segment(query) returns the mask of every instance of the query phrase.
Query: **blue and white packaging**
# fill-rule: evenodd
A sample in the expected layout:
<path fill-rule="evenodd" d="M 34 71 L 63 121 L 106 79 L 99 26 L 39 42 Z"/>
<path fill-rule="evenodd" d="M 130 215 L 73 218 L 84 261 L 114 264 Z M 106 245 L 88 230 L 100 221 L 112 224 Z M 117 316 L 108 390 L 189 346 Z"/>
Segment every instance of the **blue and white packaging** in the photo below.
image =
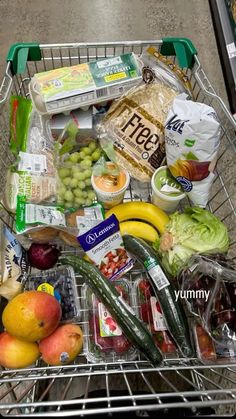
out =
<path fill-rule="evenodd" d="M 123 239 L 122 238 L 119 227 L 119 222 L 115 215 L 111 215 L 111 216 L 97 225 L 78 237 L 81 246 L 91 260 L 108 279 L 113 280 L 120 277 L 133 267 L 133 260 L 124 247 Z"/>

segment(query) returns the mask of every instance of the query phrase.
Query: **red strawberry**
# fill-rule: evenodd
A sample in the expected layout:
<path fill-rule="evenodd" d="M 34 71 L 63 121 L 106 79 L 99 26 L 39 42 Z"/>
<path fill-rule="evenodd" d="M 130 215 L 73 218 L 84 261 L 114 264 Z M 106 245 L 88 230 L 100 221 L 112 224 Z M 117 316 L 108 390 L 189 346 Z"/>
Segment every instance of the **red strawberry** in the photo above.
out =
<path fill-rule="evenodd" d="M 117 336 L 113 337 L 113 347 L 116 353 L 122 353 L 127 352 L 131 345 L 127 338 L 123 335 L 120 336 Z"/>
<path fill-rule="evenodd" d="M 147 300 L 150 299 L 151 295 L 151 288 L 150 283 L 146 280 L 144 279 L 140 281 L 138 287 L 139 285 L 139 288 L 140 292 L 144 295 Z"/>
<path fill-rule="evenodd" d="M 141 304 L 140 311 L 141 319 L 146 323 L 150 325 L 154 324 L 153 323 L 153 320 L 151 306 L 149 302 Z"/>
<path fill-rule="evenodd" d="M 158 301 L 156 303 L 156 308 L 159 313 L 162 313 L 161 307 Z"/>
<path fill-rule="evenodd" d="M 99 320 L 97 316 L 95 315 L 90 318 L 89 322 L 90 334 L 92 335 L 92 339 L 95 343 L 101 350 L 101 351 L 106 352 L 110 351 L 113 347 L 113 344 L 112 337 L 101 337 L 100 333 Z"/>
<path fill-rule="evenodd" d="M 117 328 L 117 325 L 115 321 L 114 321 L 112 317 L 107 317 L 105 321 L 105 322 L 109 327 L 110 331 L 114 332 Z"/>

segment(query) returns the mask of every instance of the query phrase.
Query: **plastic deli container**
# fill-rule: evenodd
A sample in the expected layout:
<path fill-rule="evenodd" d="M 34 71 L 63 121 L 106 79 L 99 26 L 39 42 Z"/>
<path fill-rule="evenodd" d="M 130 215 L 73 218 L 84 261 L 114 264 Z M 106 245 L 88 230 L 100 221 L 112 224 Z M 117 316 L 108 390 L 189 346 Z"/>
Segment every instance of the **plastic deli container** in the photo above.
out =
<path fill-rule="evenodd" d="M 136 298 L 136 307 L 138 314 L 140 318 L 147 326 L 151 333 L 156 344 L 163 354 L 164 357 L 174 357 L 178 356 L 177 348 L 169 332 L 159 303 L 155 296 L 154 292 L 150 283 L 144 275 L 136 280 L 134 284 L 135 290 L 134 294 Z"/>
<path fill-rule="evenodd" d="M 215 347 L 213 342 L 211 338 L 202 326 L 198 324 L 193 328 L 193 332 L 195 343 L 196 351 L 198 358 L 206 362 L 207 361 L 211 361 L 216 360 L 217 357 Z"/>
<path fill-rule="evenodd" d="M 130 181 L 130 176 L 127 170 L 121 169 L 119 174 L 117 175 L 103 174 L 99 176 L 92 175 L 91 180 L 92 186 L 96 194 L 98 201 L 102 202 L 105 209 L 108 209 L 123 202 L 125 193 L 129 185 Z M 112 166 L 116 166 L 112 162 L 108 162 L 107 166 L 112 169 Z"/>
<path fill-rule="evenodd" d="M 193 328 L 197 357 L 206 363 L 213 361 L 219 363 L 232 362 L 236 362 L 236 342 L 234 341 L 230 343 L 226 340 L 224 343 L 224 341 L 218 342 L 211 338 L 211 336 L 205 330 L 202 325 L 198 324 Z"/>
<path fill-rule="evenodd" d="M 152 203 L 160 208 L 166 212 L 171 213 L 175 211 L 178 206 L 180 201 L 186 197 L 182 190 L 180 185 L 172 176 L 167 166 L 162 166 L 156 170 L 152 177 L 151 181 L 152 193 Z"/>
<path fill-rule="evenodd" d="M 74 271 L 72 267 L 61 266 L 54 269 L 49 270 L 34 274 L 29 275 L 25 285 L 25 290 L 34 290 L 46 292 L 54 296 L 60 302 L 62 310 L 62 315 L 61 322 L 64 323 L 80 320 L 80 309 L 79 298 L 76 287 L 76 283 Z"/>
<path fill-rule="evenodd" d="M 208 347 L 210 346 L 209 339 L 211 339 L 216 353 L 217 362 L 222 360 L 229 361 L 235 361 L 236 357 L 236 289 L 235 276 L 236 272 L 230 261 L 218 256 L 212 257 L 209 256 L 195 255 L 189 261 L 187 265 L 180 273 L 178 279 L 183 291 L 186 295 L 186 306 L 190 313 L 194 316 L 200 326 L 206 330 L 205 337 L 200 328 L 195 335 L 196 347 L 205 346 L 205 351 L 209 357 Z M 203 358 L 201 352 L 199 357 Z"/>
<path fill-rule="evenodd" d="M 118 362 L 134 360 L 137 355 L 137 350 L 132 346 L 106 308 L 97 298 L 90 288 L 85 283 L 82 290 L 82 294 L 84 306 L 84 312 L 85 334 L 84 347 L 86 355 L 88 361 L 93 363 L 106 362 Z M 128 281 L 125 277 L 121 280 L 117 280 L 113 283 L 121 295 L 130 306 L 133 307 L 131 292 L 132 291 Z"/>

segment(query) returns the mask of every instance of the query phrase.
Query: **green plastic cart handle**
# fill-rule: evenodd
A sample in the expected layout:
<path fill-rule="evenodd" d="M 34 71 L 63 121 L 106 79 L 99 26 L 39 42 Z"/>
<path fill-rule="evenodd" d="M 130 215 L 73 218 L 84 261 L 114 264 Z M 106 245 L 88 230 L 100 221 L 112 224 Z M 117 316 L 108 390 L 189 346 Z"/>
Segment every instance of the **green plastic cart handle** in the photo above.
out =
<path fill-rule="evenodd" d="M 11 62 L 11 68 L 13 75 L 17 74 L 21 74 L 25 72 L 27 61 L 40 61 L 41 59 L 41 53 L 40 49 L 39 44 L 35 43 L 16 43 L 11 46 L 8 53 L 7 58 L 7 62 Z"/>
<path fill-rule="evenodd" d="M 178 62 L 180 67 L 184 68 L 186 67 L 191 69 L 194 64 L 194 55 L 198 53 L 191 40 L 187 38 L 164 38 L 163 43 L 161 47 L 161 52 L 163 55 L 170 56 L 176 55 Z M 12 71 L 13 75 L 18 74 L 22 74 L 25 72 L 27 61 L 41 61 L 41 53 L 40 49 L 39 44 L 35 43 L 16 43 L 11 46 L 8 53 L 7 60 L 9 62 L 11 62 Z"/>
<path fill-rule="evenodd" d="M 191 40 L 187 38 L 182 38 L 174 37 L 172 38 L 163 38 L 163 43 L 160 50 L 161 53 L 166 56 L 176 56 L 178 61 L 179 66 L 182 68 L 188 68 L 192 69 L 194 65 L 194 57 L 197 53 L 197 51 Z"/>

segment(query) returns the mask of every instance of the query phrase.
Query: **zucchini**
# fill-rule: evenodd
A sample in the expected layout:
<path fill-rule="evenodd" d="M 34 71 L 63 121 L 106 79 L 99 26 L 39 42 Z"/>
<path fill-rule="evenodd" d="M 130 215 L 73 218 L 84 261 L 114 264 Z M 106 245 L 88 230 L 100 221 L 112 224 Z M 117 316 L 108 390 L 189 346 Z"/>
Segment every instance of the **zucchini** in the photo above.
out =
<path fill-rule="evenodd" d="M 155 366 L 159 365 L 162 360 L 162 355 L 160 351 L 156 346 L 151 335 L 145 326 L 135 315 L 132 310 L 122 298 L 116 289 L 110 281 L 102 275 L 100 271 L 94 266 L 82 259 L 73 255 L 59 258 L 63 264 L 70 265 L 74 268 L 75 272 L 80 273 L 84 278 L 86 282 L 109 311 L 123 331 L 126 336 L 135 347 L 140 350 L 151 363 Z"/>
<path fill-rule="evenodd" d="M 172 284 L 170 284 L 159 264 L 157 256 L 154 250 L 143 240 L 130 235 L 124 235 L 123 238 L 125 248 L 131 253 L 143 264 L 149 275 L 155 294 L 159 301 L 170 332 L 179 349 L 184 357 L 191 357 L 193 354 L 187 323 L 181 307 L 175 297 L 174 288 Z"/>

